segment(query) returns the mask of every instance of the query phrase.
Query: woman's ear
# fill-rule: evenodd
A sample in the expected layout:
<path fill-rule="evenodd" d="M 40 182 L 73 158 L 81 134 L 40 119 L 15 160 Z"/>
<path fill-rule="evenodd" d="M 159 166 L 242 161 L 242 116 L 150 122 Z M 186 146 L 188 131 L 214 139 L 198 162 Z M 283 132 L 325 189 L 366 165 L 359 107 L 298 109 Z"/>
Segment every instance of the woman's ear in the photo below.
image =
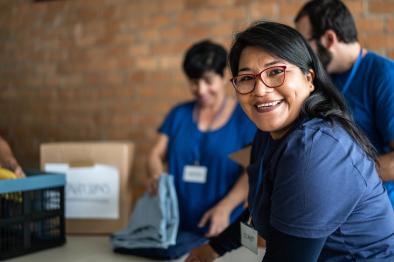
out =
<path fill-rule="evenodd" d="M 315 77 L 315 73 L 313 69 L 309 69 L 307 73 L 306 74 L 306 79 L 308 83 L 310 90 L 310 92 L 313 92 L 315 88 L 313 82 L 313 81 Z"/>

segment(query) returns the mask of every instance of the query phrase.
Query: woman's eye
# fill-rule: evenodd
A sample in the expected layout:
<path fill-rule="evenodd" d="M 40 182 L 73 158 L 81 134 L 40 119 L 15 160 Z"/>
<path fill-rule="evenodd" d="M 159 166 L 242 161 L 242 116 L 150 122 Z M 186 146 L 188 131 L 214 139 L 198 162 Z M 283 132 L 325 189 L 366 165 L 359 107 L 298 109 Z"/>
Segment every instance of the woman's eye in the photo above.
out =
<path fill-rule="evenodd" d="M 243 75 L 238 77 L 237 76 L 237 81 L 239 82 L 243 82 L 255 80 L 253 79 L 256 78 L 252 75 Z"/>
<path fill-rule="evenodd" d="M 205 77 L 207 78 L 203 78 L 203 81 L 208 85 L 212 85 L 212 84 L 214 81 L 214 79 L 209 77 Z"/>
<path fill-rule="evenodd" d="M 268 77 L 269 76 L 275 76 L 283 73 L 284 71 L 284 69 L 282 68 L 275 68 L 270 70 L 267 72 Z"/>

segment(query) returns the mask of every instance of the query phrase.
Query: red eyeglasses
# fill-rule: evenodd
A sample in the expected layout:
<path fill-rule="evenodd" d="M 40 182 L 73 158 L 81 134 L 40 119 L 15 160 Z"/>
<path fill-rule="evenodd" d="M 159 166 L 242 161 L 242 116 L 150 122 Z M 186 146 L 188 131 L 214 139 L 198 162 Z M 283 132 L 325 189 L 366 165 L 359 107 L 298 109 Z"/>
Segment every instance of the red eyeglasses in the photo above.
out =
<path fill-rule="evenodd" d="M 276 88 L 280 86 L 284 83 L 285 78 L 285 74 L 287 66 L 283 65 L 284 66 L 275 66 L 269 67 L 256 74 L 243 74 L 233 77 L 231 81 L 236 91 L 240 94 L 248 94 L 254 91 L 256 86 L 256 82 L 258 78 L 268 87 L 272 88 Z"/>

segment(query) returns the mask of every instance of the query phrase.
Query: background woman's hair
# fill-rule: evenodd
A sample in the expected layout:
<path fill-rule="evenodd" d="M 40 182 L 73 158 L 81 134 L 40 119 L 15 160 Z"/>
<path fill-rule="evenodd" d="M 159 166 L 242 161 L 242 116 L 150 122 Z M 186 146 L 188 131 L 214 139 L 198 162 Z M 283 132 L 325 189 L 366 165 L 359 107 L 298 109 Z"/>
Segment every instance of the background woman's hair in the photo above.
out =
<path fill-rule="evenodd" d="M 183 63 L 183 69 L 185 73 L 189 79 L 198 79 L 202 77 L 204 73 L 211 71 L 215 72 L 223 77 L 225 68 L 227 65 L 227 51 L 220 45 L 213 42 L 209 40 L 204 40 L 194 44 L 195 45 L 189 48 L 185 55 Z"/>
<path fill-rule="evenodd" d="M 302 110 L 302 114 L 310 118 L 316 117 L 330 120 L 331 122 L 338 121 L 359 144 L 369 157 L 377 162 L 377 158 L 375 149 L 368 139 L 357 127 L 351 118 L 344 99 L 342 95 L 335 87 L 329 78 L 318 58 L 299 32 L 288 26 L 275 22 L 261 21 L 252 25 L 247 29 L 235 35 L 234 42 L 229 55 L 229 61 L 232 74 L 234 76 L 238 75 L 240 55 L 245 47 L 256 47 L 261 49 L 300 68 L 306 74 L 310 68 L 314 71 L 315 75 L 313 82 L 315 89 L 304 103 Z"/>

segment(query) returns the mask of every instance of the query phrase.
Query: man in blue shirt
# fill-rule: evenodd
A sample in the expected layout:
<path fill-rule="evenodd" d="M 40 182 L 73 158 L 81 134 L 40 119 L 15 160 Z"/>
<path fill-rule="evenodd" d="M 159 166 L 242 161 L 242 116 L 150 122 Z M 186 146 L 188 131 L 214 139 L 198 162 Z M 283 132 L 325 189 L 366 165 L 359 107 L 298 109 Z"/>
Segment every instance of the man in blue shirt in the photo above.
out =
<path fill-rule="evenodd" d="M 361 46 L 357 37 L 357 30 L 352 15 L 346 6 L 339 0 L 313 0 L 306 3 L 300 10 L 295 18 L 296 29 L 303 35 L 317 54 L 335 84 L 344 96 L 349 106 L 355 121 L 368 137 L 378 152 L 379 174 L 388 192 L 392 205 L 394 206 L 394 89 L 394 62 L 375 53 L 368 51 Z"/>

